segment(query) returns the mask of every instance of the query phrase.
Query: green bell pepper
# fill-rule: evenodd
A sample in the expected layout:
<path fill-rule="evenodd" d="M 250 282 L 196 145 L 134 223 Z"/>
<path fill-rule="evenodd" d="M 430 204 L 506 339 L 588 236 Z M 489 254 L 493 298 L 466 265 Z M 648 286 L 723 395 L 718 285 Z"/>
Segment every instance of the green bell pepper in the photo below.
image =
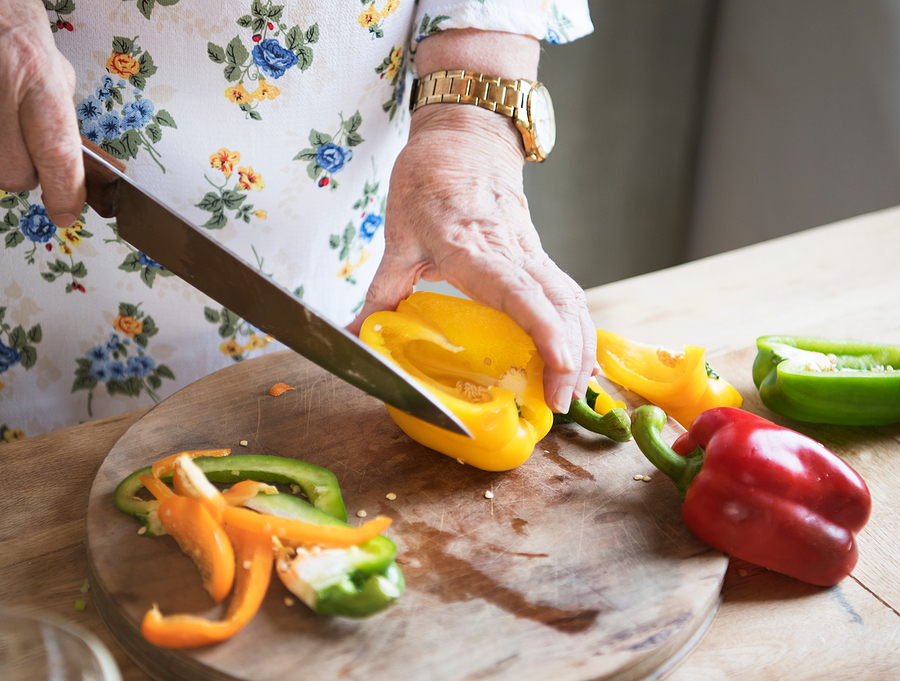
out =
<path fill-rule="evenodd" d="M 758 352 L 753 364 L 753 379 L 764 405 L 774 412 L 800 421 L 855 426 L 886 425 L 900 422 L 900 345 L 889 345 L 846 340 L 792 336 L 764 336 L 757 340 Z"/>
<path fill-rule="evenodd" d="M 315 550 L 297 549 L 294 556 L 286 549 L 276 561 L 276 572 L 284 585 L 317 614 L 357 618 L 369 617 L 393 605 L 401 596 L 405 588 L 404 578 L 395 560 L 398 547 L 390 540 L 382 535 L 356 546 Z M 261 513 L 299 520 L 318 525 L 347 525 L 298 498 L 287 494 L 267 495 L 259 494 L 243 505 Z"/>

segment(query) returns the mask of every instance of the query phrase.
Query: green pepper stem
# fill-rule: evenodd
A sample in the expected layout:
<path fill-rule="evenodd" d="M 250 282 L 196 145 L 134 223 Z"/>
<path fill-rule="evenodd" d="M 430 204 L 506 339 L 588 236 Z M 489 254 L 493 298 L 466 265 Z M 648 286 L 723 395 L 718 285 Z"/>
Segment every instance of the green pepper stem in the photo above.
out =
<path fill-rule="evenodd" d="M 700 446 L 688 456 L 679 456 L 662 438 L 662 431 L 667 421 L 667 414 L 658 407 L 651 405 L 643 405 L 634 410 L 632 417 L 632 434 L 640 450 L 655 467 L 672 479 L 683 498 L 689 486 L 702 467 L 704 452 Z"/>
<path fill-rule="evenodd" d="M 567 416 L 589 431 L 604 435 L 617 442 L 626 442 L 632 439 L 631 423 L 626 410 L 619 408 L 615 408 L 603 415 L 599 414 L 590 407 L 585 400 L 573 400 Z"/>

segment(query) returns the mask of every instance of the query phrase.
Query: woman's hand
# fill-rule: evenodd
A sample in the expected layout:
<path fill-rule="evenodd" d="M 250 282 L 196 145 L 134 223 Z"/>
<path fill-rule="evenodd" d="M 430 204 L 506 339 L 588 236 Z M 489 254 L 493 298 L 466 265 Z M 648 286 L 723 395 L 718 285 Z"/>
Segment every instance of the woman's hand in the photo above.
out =
<path fill-rule="evenodd" d="M 363 320 L 374 311 L 393 309 L 411 293 L 417 280 L 446 281 L 474 300 L 506 313 L 530 335 L 546 365 L 544 385 L 547 404 L 556 411 L 565 413 L 573 396 L 584 397 L 588 380 L 596 368 L 596 329 L 588 313 L 583 290 L 547 256 L 532 222 L 522 184 L 524 154 L 520 136 L 509 119 L 471 105 L 445 104 L 426 106 L 414 113 L 409 142 L 396 161 L 390 181 L 385 224 L 386 251 L 359 316 L 349 328 L 356 333 Z"/>
<path fill-rule="evenodd" d="M 59 227 L 71 226 L 80 213 L 85 201 L 84 177 L 78 128 L 73 102 L 75 75 L 73 68 L 55 46 L 46 11 L 40 0 L 0 0 L 0 148 L 3 152 L 3 161 L 0 165 L 0 188 L 13 192 L 32 190 L 40 183 L 49 218 Z"/>

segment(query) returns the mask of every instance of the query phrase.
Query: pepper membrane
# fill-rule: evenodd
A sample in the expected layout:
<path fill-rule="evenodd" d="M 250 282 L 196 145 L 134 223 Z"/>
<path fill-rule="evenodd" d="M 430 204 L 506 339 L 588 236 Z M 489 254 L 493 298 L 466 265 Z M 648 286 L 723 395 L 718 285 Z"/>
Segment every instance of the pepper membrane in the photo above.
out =
<path fill-rule="evenodd" d="M 871 510 L 871 496 L 863 479 L 848 464 L 819 443 L 806 436 L 739 409 L 723 407 L 707 410 L 695 419 L 690 429 L 669 447 L 660 436 L 667 417 L 661 409 L 647 404 L 636 409 L 631 419 L 634 438 L 642 452 L 659 469 L 673 480 L 683 497 L 682 516 L 685 523 L 701 540 L 728 554 L 812 584 L 830 587 L 849 575 L 859 559 L 856 535 L 868 521 Z"/>
<path fill-rule="evenodd" d="M 505 314 L 469 300 L 428 292 L 416 292 L 400 303 L 396 311 L 376 312 L 367 318 L 360 332 L 360 339 L 407 371 L 456 415 L 468 427 L 474 439 L 455 434 L 427 423 L 388 405 L 388 412 L 400 428 L 415 441 L 477 468 L 492 471 L 511 470 L 528 459 L 536 443 L 548 433 L 553 421 L 552 413 L 543 400 L 543 364 L 530 337 Z"/>

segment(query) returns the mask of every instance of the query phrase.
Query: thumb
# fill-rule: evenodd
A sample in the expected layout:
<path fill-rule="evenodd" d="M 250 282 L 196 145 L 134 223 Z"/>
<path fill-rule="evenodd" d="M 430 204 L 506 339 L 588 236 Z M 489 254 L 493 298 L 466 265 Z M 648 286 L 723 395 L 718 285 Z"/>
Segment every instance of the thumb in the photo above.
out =
<path fill-rule="evenodd" d="M 387 310 L 394 311 L 399 304 L 403 300 L 411 295 L 415 284 L 419 279 L 418 269 L 403 256 L 391 255 L 386 252 L 378 268 L 367 292 L 363 306 L 355 319 L 346 327 L 349 332 L 358 335 L 363 323 L 367 317 L 375 312 Z"/>

